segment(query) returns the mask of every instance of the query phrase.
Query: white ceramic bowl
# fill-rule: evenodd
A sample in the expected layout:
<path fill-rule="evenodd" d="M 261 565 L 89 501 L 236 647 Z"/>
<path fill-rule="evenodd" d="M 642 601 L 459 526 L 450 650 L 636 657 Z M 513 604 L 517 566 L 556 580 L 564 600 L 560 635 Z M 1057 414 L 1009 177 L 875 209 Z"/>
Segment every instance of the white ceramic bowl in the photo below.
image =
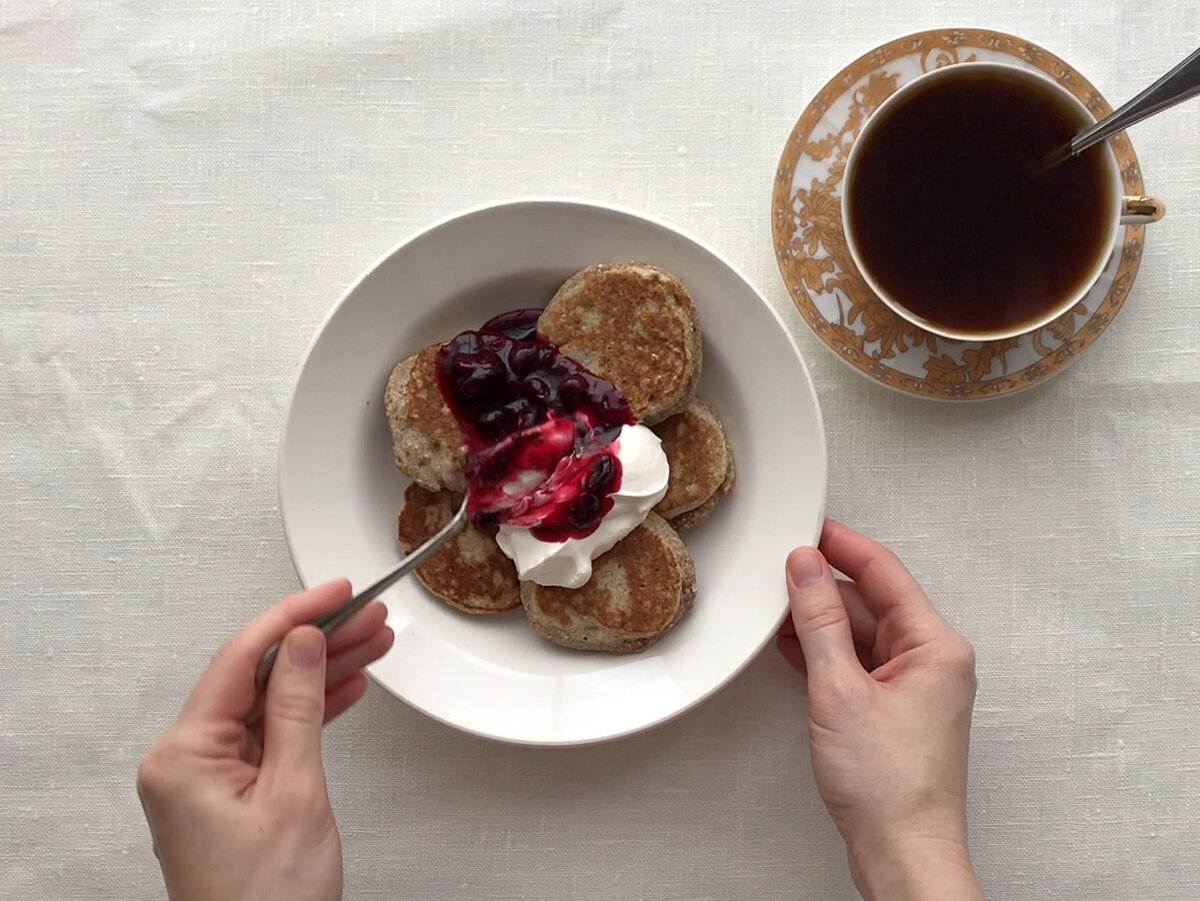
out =
<path fill-rule="evenodd" d="M 510 308 L 544 305 L 566 276 L 593 262 L 634 259 L 652 262 L 674 272 L 691 291 L 706 341 L 699 395 L 717 408 L 727 428 L 738 466 L 735 489 L 705 524 L 684 536 L 697 567 L 698 595 L 693 609 L 664 640 L 639 655 L 620 656 L 564 650 L 534 635 L 520 610 L 497 616 L 468 616 L 429 596 L 415 579 L 407 579 L 384 594 L 396 640 L 394 649 L 369 670 L 378 683 L 432 717 L 472 733 L 505 741 L 545 745 L 582 744 L 626 735 L 662 722 L 700 702 L 735 676 L 772 636 L 786 610 L 782 561 L 793 546 L 816 543 L 823 517 L 827 467 L 823 426 L 812 384 L 794 341 L 763 296 L 718 253 L 659 220 L 610 205 L 567 200 L 529 199 L 488 205 L 453 216 L 418 233 L 378 261 L 339 301 L 314 338 L 301 367 L 282 437 L 279 498 L 286 536 L 299 577 L 308 586 L 343 574 L 362 586 L 392 566 L 401 556 L 395 541 L 396 514 L 407 480 L 395 467 L 382 400 L 385 383 L 396 361 Z"/>

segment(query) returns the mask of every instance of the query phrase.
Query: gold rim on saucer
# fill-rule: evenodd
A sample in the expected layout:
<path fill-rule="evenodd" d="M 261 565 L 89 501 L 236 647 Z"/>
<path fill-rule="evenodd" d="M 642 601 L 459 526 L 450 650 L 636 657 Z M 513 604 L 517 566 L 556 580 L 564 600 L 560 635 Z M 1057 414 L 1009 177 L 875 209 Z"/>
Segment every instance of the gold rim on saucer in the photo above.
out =
<path fill-rule="evenodd" d="M 1018 337 L 991 341 L 957 341 L 936 336 L 897 316 L 875 296 L 852 263 L 842 226 L 840 184 L 848 154 L 865 119 L 901 85 L 931 69 L 980 61 L 1015 62 L 1048 75 L 1080 99 L 1098 119 L 1112 111 L 1108 103 L 1082 76 L 1059 58 L 1028 41 L 1003 33 L 963 28 L 920 32 L 882 45 L 851 63 L 823 87 L 797 122 L 780 157 L 772 197 L 772 232 L 778 266 L 791 298 L 809 327 L 839 358 L 864 375 L 892 389 L 921 397 L 953 401 L 986 399 L 1022 391 L 1064 370 L 1106 330 L 1127 298 L 1141 260 L 1145 225 L 1124 225 L 1124 240 L 1087 296 L 1066 313 L 1044 327 Z M 1144 194 L 1140 167 L 1128 137 L 1121 132 L 1110 139 L 1127 195 Z"/>

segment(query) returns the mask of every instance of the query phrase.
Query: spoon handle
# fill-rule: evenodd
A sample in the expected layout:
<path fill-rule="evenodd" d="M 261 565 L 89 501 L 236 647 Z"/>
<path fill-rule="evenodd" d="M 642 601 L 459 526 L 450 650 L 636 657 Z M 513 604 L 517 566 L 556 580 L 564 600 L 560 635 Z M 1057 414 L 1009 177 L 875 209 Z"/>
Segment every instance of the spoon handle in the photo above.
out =
<path fill-rule="evenodd" d="M 467 502 L 465 497 L 457 512 L 445 527 L 401 561 L 396 567 L 370 586 L 356 594 L 336 609 L 312 622 L 319 629 L 328 637 L 371 600 L 402 578 L 437 550 L 460 529 L 466 520 Z M 260 692 L 264 691 L 280 647 L 280 642 L 275 642 L 260 659 L 255 676 L 256 686 Z"/>
<path fill-rule="evenodd" d="M 1156 82 L 1107 117 L 1075 136 L 1070 143 L 1070 155 L 1074 156 L 1091 146 L 1136 123 L 1149 116 L 1200 93 L 1200 49 L 1197 49 Z"/>

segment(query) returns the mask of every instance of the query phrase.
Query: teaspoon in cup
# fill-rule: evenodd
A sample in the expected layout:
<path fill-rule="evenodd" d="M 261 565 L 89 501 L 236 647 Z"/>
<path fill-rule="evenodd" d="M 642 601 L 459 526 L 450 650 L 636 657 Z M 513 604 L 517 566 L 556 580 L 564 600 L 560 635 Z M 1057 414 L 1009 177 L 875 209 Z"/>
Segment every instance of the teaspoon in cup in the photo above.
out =
<path fill-rule="evenodd" d="M 1075 156 L 1090 147 L 1150 116 L 1200 93 L 1200 49 L 1199 48 L 1150 86 L 1108 116 L 1081 131 L 1068 143 L 1057 149 L 1047 157 L 1043 168 L 1047 169 Z"/>

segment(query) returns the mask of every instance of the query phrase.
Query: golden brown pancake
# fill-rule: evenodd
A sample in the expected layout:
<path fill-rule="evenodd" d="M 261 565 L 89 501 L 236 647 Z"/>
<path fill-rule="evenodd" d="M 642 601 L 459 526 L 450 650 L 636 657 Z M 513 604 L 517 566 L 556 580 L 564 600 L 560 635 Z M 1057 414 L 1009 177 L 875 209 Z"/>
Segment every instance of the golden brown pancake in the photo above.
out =
<path fill-rule="evenodd" d="M 539 334 L 593 372 L 612 382 L 628 401 L 635 417 L 658 433 L 671 468 L 667 494 L 642 525 L 593 563 L 593 576 L 584 587 L 575 590 L 519 582 L 515 567 L 489 535 L 470 524 L 416 570 L 417 579 L 436 597 L 467 613 L 498 613 L 522 604 L 535 632 L 564 647 L 622 653 L 638 652 L 656 643 L 692 606 L 696 593 L 695 565 L 677 531 L 705 520 L 734 483 L 733 454 L 716 411 L 693 398 L 703 362 L 697 313 L 684 286 L 670 273 L 647 263 L 624 262 L 593 265 L 575 274 L 562 285 L 538 320 Z M 442 396 L 436 379 L 436 356 L 442 345 L 436 343 L 396 365 L 385 391 L 385 407 L 392 433 L 396 466 L 412 478 L 398 520 L 399 545 L 409 553 L 443 527 L 454 514 L 465 486 L 461 469 L 467 452 L 458 424 Z"/>
<path fill-rule="evenodd" d="M 385 409 L 392 434 L 396 466 L 413 480 L 431 492 L 445 488 L 455 491 L 464 491 L 462 464 L 466 451 L 458 424 L 443 398 L 436 379 L 435 360 L 441 345 L 433 345 L 400 362 L 392 372 L 385 390 Z"/>
<path fill-rule="evenodd" d="M 705 520 L 716 507 L 720 498 L 730 492 L 734 481 L 734 467 L 733 454 L 720 419 L 713 407 L 694 399 L 687 409 L 654 426 L 653 430 L 659 437 L 670 468 L 667 492 L 653 510 L 680 530 L 694 527 Z"/>
<path fill-rule="evenodd" d="M 645 522 L 605 554 L 595 560 L 592 578 L 580 589 L 539 586 L 531 582 L 521 582 L 521 599 L 532 629 L 552 642 L 568 648 L 625 653 L 642 651 L 664 636 L 692 606 L 696 592 L 695 566 L 678 534 L 660 517 L 652 512 Z"/>
<path fill-rule="evenodd" d="M 595 374 L 612 382 L 628 401 L 634 415 L 645 424 L 655 424 L 686 408 L 692 397 L 701 372 L 702 348 L 698 317 L 687 291 L 675 276 L 647 263 L 626 262 L 592 265 L 570 277 L 555 294 L 538 321 L 538 333 Z"/>
<path fill-rule="evenodd" d="M 512 609 L 520 604 L 520 590 L 515 567 L 499 548 L 493 537 L 468 522 L 459 533 L 415 570 L 416 577 L 432 594 L 460 610 L 474 614 L 497 613 Z M 404 553 L 410 553 L 435 534 L 451 520 L 462 498 L 446 491 L 433 493 L 414 483 L 407 488 L 398 521 L 398 541 Z"/>

